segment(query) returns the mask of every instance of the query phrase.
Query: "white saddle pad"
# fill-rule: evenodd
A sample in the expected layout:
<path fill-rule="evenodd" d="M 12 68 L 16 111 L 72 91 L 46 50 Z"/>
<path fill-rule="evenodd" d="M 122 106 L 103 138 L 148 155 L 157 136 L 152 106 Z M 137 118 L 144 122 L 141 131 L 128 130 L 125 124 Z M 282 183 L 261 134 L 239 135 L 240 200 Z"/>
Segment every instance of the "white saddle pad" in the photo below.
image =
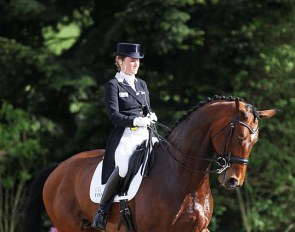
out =
<path fill-rule="evenodd" d="M 105 187 L 105 183 L 104 185 L 101 184 L 101 180 L 102 166 L 103 161 L 101 161 L 98 165 L 94 173 L 90 186 L 90 199 L 95 203 L 100 203 L 101 197 Z M 114 202 L 118 202 L 121 200 L 125 199 L 130 200 L 134 198 L 139 188 L 143 178 L 140 172 L 141 172 L 141 166 L 139 170 L 133 179 L 130 185 L 128 192 L 126 196 L 119 196 L 117 195 L 114 200 Z"/>

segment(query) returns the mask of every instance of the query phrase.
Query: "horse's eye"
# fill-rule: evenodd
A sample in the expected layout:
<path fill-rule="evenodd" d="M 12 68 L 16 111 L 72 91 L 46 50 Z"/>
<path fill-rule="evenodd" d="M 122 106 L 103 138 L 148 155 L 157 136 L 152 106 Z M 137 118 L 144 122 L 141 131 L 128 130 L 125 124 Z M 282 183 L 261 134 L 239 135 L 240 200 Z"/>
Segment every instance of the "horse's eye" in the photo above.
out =
<path fill-rule="evenodd" d="M 239 135 L 238 134 L 237 139 L 240 144 L 242 144 L 243 140 L 244 142 L 245 136 L 243 135 Z"/>

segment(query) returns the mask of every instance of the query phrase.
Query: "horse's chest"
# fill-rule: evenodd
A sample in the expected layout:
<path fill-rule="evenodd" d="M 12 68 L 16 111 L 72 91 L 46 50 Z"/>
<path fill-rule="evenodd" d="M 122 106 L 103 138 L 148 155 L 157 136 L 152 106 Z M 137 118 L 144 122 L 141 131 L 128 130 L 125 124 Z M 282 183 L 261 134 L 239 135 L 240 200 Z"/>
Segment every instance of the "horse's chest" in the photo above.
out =
<path fill-rule="evenodd" d="M 192 194 L 186 198 L 181 208 L 177 214 L 175 218 L 172 226 L 169 231 L 169 232 L 180 231 L 179 228 L 183 229 L 181 231 L 201 231 L 206 228 L 211 220 L 212 214 L 212 209 L 213 205 L 212 198 L 210 194 L 208 194 L 202 197 L 198 197 L 197 195 Z"/>

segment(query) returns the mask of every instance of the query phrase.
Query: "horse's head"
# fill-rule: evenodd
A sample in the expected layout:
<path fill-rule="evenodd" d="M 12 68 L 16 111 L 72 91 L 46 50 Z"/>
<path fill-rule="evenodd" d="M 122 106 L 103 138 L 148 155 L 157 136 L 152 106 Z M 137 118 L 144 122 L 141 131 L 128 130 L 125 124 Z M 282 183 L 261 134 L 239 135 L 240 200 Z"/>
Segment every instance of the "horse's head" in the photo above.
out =
<path fill-rule="evenodd" d="M 219 163 L 221 167 L 221 172 L 218 178 L 220 183 L 226 188 L 231 189 L 241 186 L 244 181 L 250 153 L 253 146 L 258 141 L 259 128 L 258 124 L 260 119 L 265 118 L 269 118 L 275 114 L 277 110 L 270 110 L 258 111 L 251 105 L 237 99 L 228 106 L 233 113 L 228 114 L 231 118 L 224 117 L 219 120 L 217 120 L 213 127 L 212 134 L 212 143 L 215 153 L 219 155 Z M 223 127 L 226 119 L 226 127 Z"/>

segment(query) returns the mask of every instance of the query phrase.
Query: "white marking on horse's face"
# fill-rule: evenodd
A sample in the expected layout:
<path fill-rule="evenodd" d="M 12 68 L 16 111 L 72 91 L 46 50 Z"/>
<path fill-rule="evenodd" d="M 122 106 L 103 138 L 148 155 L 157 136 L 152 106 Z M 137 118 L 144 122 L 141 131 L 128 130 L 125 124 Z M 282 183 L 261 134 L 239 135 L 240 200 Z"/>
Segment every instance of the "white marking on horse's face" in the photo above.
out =
<path fill-rule="evenodd" d="M 250 137 L 251 139 L 251 143 L 252 143 L 256 140 L 257 136 L 257 134 L 255 132 L 253 135 L 252 133 Z"/>

